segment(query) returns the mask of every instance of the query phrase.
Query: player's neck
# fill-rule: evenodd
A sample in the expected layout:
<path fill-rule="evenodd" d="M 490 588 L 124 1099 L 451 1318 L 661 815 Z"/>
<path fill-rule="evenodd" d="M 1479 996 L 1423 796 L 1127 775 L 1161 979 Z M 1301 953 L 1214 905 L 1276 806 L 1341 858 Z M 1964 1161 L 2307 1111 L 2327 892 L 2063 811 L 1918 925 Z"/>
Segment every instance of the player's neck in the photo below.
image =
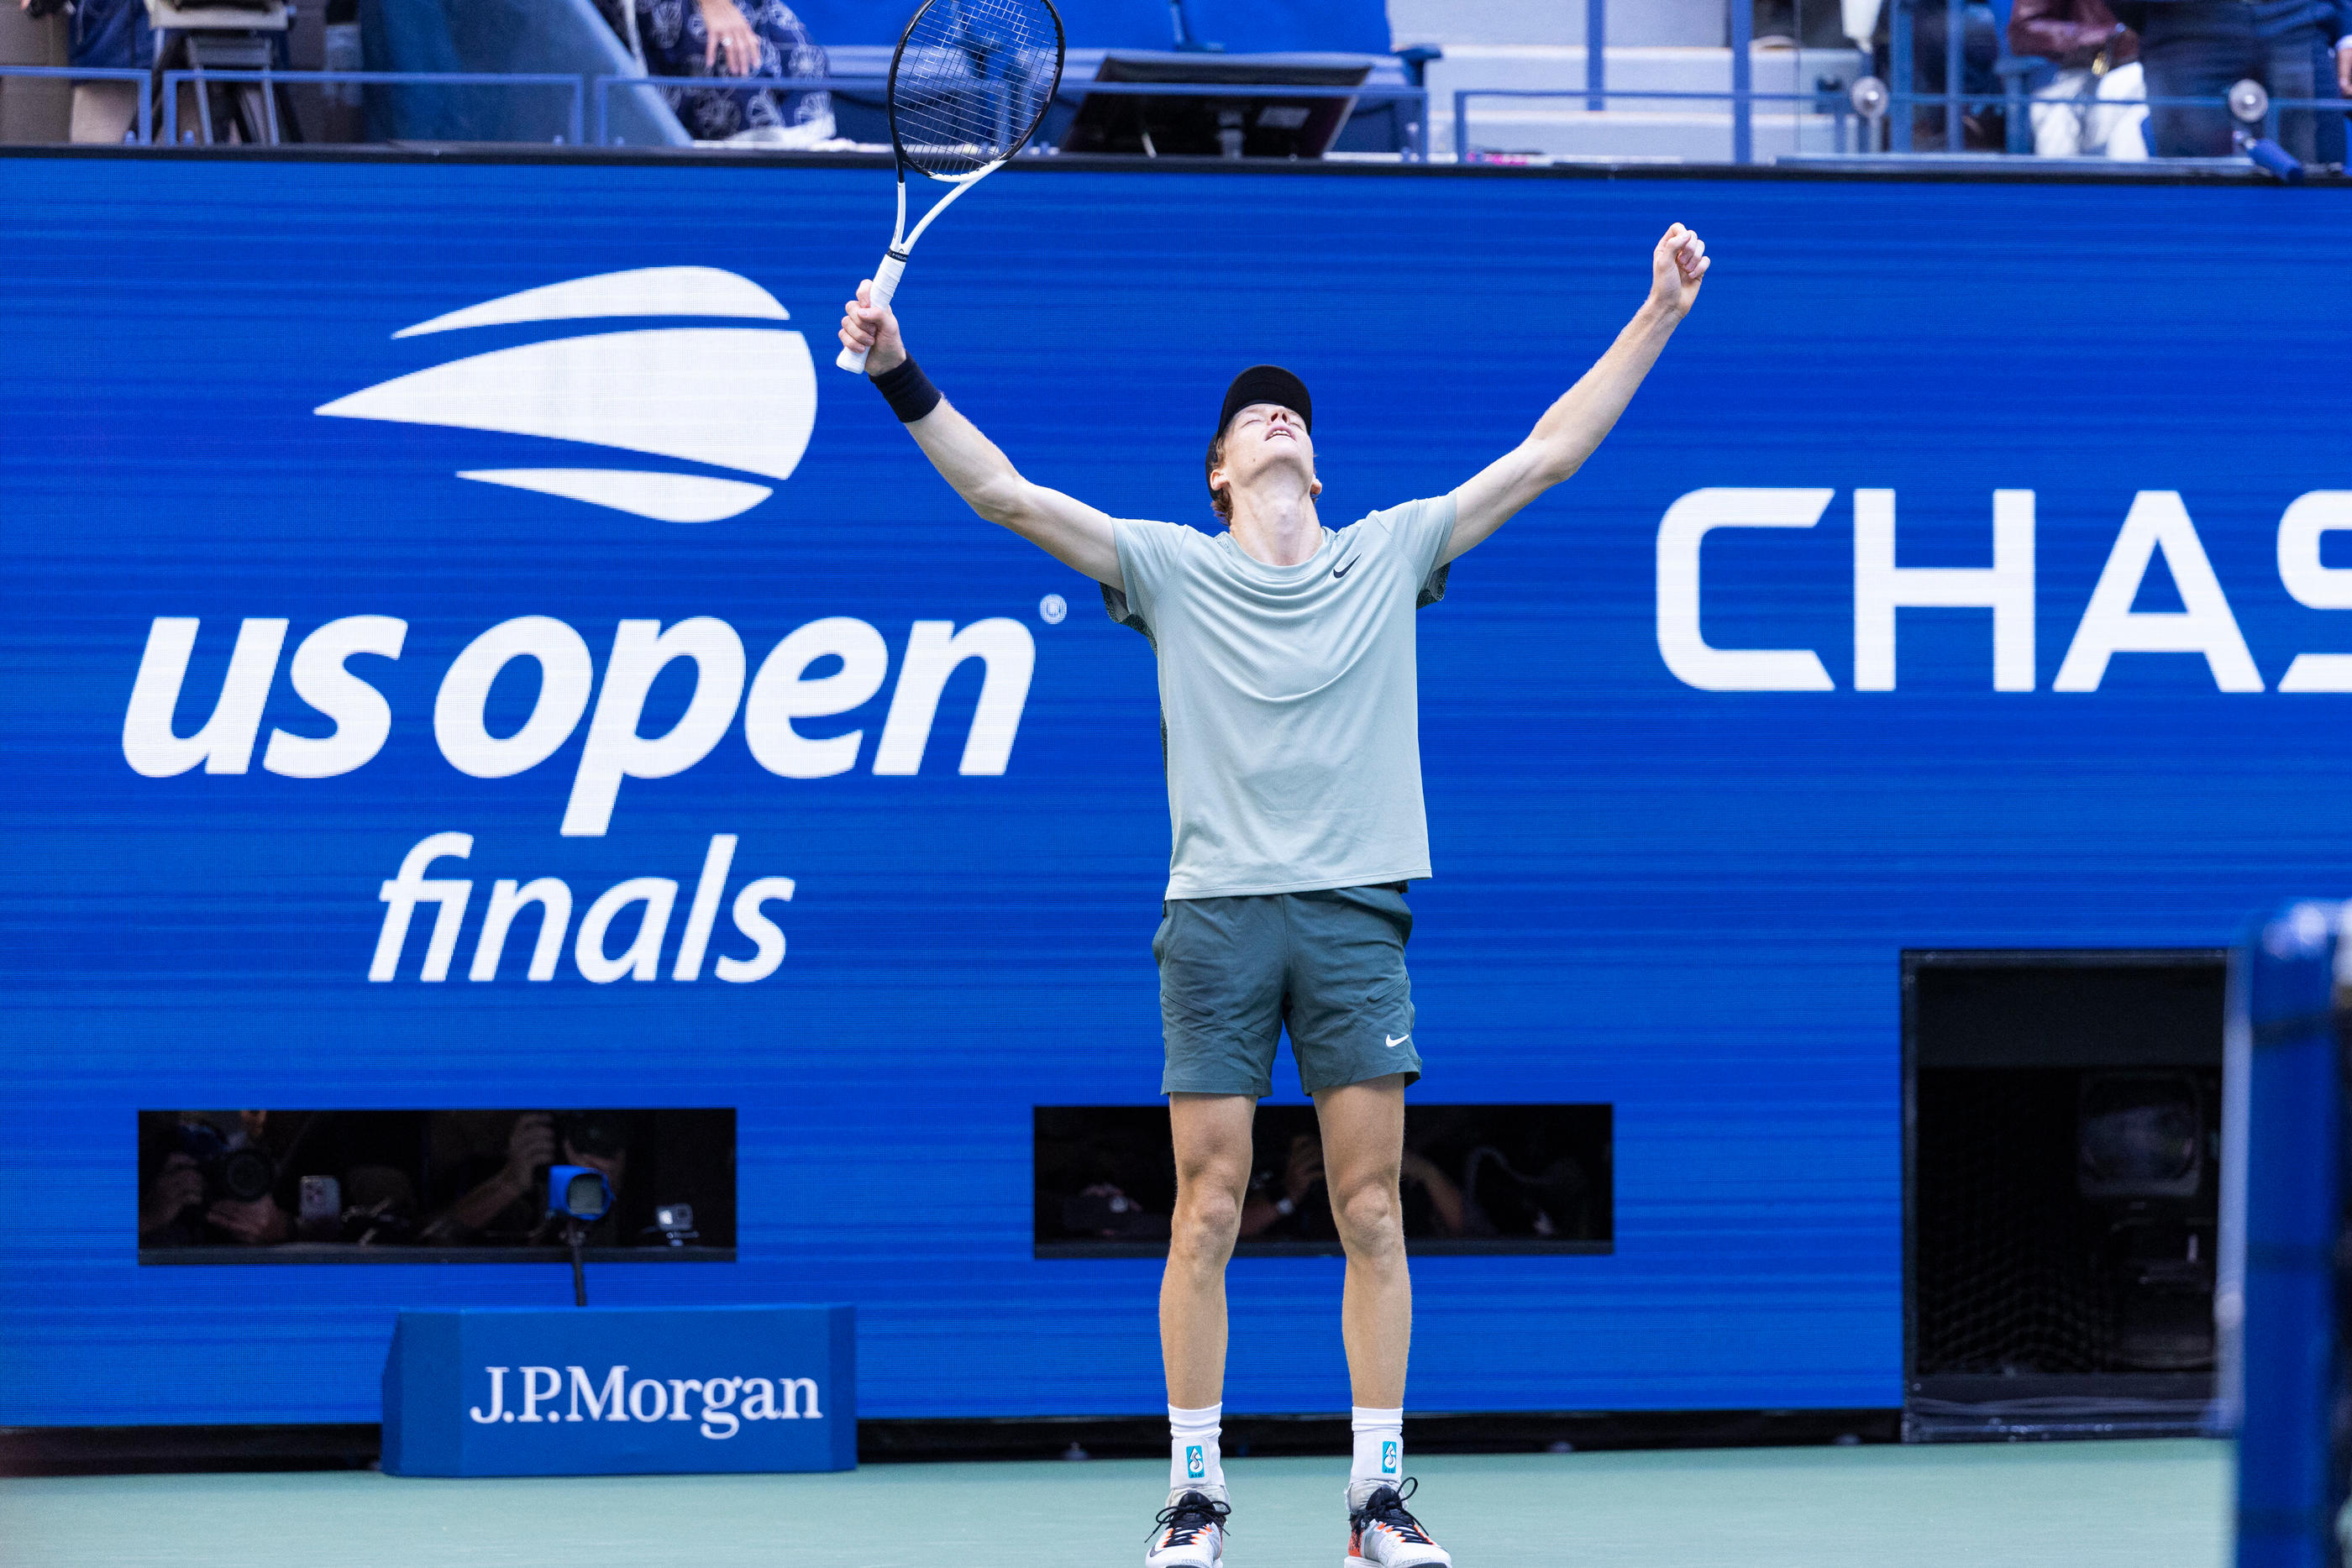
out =
<path fill-rule="evenodd" d="M 1252 559 L 1271 566 L 1294 566 L 1310 559 L 1320 547 L 1322 528 L 1311 493 L 1303 485 L 1276 483 L 1235 494 L 1229 528 L 1236 545 Z"/>

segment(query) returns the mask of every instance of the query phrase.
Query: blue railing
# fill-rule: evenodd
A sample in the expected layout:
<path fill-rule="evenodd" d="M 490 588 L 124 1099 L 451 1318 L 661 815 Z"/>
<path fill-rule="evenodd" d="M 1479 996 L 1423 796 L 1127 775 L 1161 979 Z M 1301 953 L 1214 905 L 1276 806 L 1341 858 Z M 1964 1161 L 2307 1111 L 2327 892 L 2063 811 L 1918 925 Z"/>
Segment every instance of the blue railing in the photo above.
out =
<path fill-rule="evenodd" d="M 1752 162 L 1753 105 L 1803 104 L 1831 120 L 1836 154 L 1870 152 L 1854 133 L 1866 125 L 1844 94 L 1826 91 L 1786 92 L 1719 90 L 1595 89 L 1590 86 L 1552 89 L 1463 89 L 1452 93 L 1454 144 L 1458 162 L 1483 161 L 1470 140 L 1469 105 L 1477 99 L 1579 99 L 1604 104 L 1611 99 L 1670 100 L 1733 105 L 1734 163 Z M 1909 119 L 1905 110 L 1943 107 L 1948 116 L 1977 107 L 2008 104 L 2013 114 L 2049 101 L 2020 94 L 1890 93 L 1885 120 L 1891 143 Z M 2104 111 L 2151 108 L 2195 108 L 2229 112 L 2227 97 L 2147 96 L 2089 100 L 2079 106 Z M 2275 141 L 2284 112 L 2352 112 L 2352 99 L 2270 99 L 2262 134 Z M 2072 99 L 2057 107 L 2077 107 Z"/>
<path fill-rule="evenodd" d="M 75 81 L 119 80 L 144 84 L 151 80 L 151 72 L 143 68 L 25 66 L 0 64 L 0 78 L 10 78 L 61 79 Z M 152 141 L 152 105 L 142 92 L 137 109 L 136 129 L 139 141 L 143 144 Z"/>
<path fill-rule="evenodd" d="M 561 73 L 394 72 L 366 71 L 276 71 L 265 69 L 185 68 L 163 71 L 163 133 L 166 143 L 177 144 L 180 87 L 213 84 L 263 85 L 265 111 L 275 121 L 275 93 L 266 90 L 276 86 L 314 85 L 448 86 L 512 89 L 563 89 L 570 93 L 568 119 L 570 145 L 582 144 L 586 78 Z M 142 100 L 142 120 L 146 120 L 148 107 Z M 199 103 L 199 112 L 209 115 L 208 107 Z M 129 73 L 145 80 L 148 72 Z"/>

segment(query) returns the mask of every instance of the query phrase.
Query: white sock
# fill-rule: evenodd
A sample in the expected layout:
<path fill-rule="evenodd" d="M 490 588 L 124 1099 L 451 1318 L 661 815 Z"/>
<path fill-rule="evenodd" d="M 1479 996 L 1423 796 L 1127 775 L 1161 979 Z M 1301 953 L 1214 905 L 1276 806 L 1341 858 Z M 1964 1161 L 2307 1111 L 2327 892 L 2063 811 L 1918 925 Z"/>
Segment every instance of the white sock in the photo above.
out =
<path fill-rule="evenodd" d="M 1351 1501 L 1361 1502 L 1378 1486 L 1396 1487 L 1402 1485 L 1402 1408 L 1387 1409 L 1352 1406 L 1353 1457 L 1349 1489 Z"/>
<path fill-rule="evenodd" d="M 1193 1409 L 1169 1406 L 1171 1442 L 1171 1490 L 1198 1490 L 1220 1500 L 1226 1494 L 1219 1446 L 1222 1404 Z"/>

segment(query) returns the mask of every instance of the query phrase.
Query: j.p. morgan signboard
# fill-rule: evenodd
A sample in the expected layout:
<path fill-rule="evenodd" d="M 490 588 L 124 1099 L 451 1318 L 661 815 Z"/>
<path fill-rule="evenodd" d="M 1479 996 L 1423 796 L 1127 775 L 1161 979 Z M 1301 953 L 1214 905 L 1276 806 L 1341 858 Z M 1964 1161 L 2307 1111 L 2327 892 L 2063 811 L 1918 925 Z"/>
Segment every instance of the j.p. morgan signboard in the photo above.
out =
<path fill-rule="evenodd" d="M 405 1475 L 534 1475 L 835 1470 L 853 1468 L 856 1459 L 854 1310 L 846 1305 L 632 1309 L 411 1311 L 401 1313 L 383 1375 L 383 1470 Z"/>

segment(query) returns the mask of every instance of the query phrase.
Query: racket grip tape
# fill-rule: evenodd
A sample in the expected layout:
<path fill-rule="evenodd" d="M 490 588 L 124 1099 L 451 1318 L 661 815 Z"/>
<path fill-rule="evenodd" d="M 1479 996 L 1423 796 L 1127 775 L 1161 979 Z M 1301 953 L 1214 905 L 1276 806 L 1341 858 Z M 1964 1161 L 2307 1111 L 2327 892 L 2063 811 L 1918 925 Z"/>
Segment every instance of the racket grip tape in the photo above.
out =
<path fill-rule="evenodd" d="M 906 265 L 906 257 L 894 251 L 886 254 L 873 278 L 867 303 L 874 307 L 887 307 L 894 296 Z M 844 349 L 836 359 L 836 368 L 856 373 L 864 373 L 868 356 L 867 351 Z"/>

